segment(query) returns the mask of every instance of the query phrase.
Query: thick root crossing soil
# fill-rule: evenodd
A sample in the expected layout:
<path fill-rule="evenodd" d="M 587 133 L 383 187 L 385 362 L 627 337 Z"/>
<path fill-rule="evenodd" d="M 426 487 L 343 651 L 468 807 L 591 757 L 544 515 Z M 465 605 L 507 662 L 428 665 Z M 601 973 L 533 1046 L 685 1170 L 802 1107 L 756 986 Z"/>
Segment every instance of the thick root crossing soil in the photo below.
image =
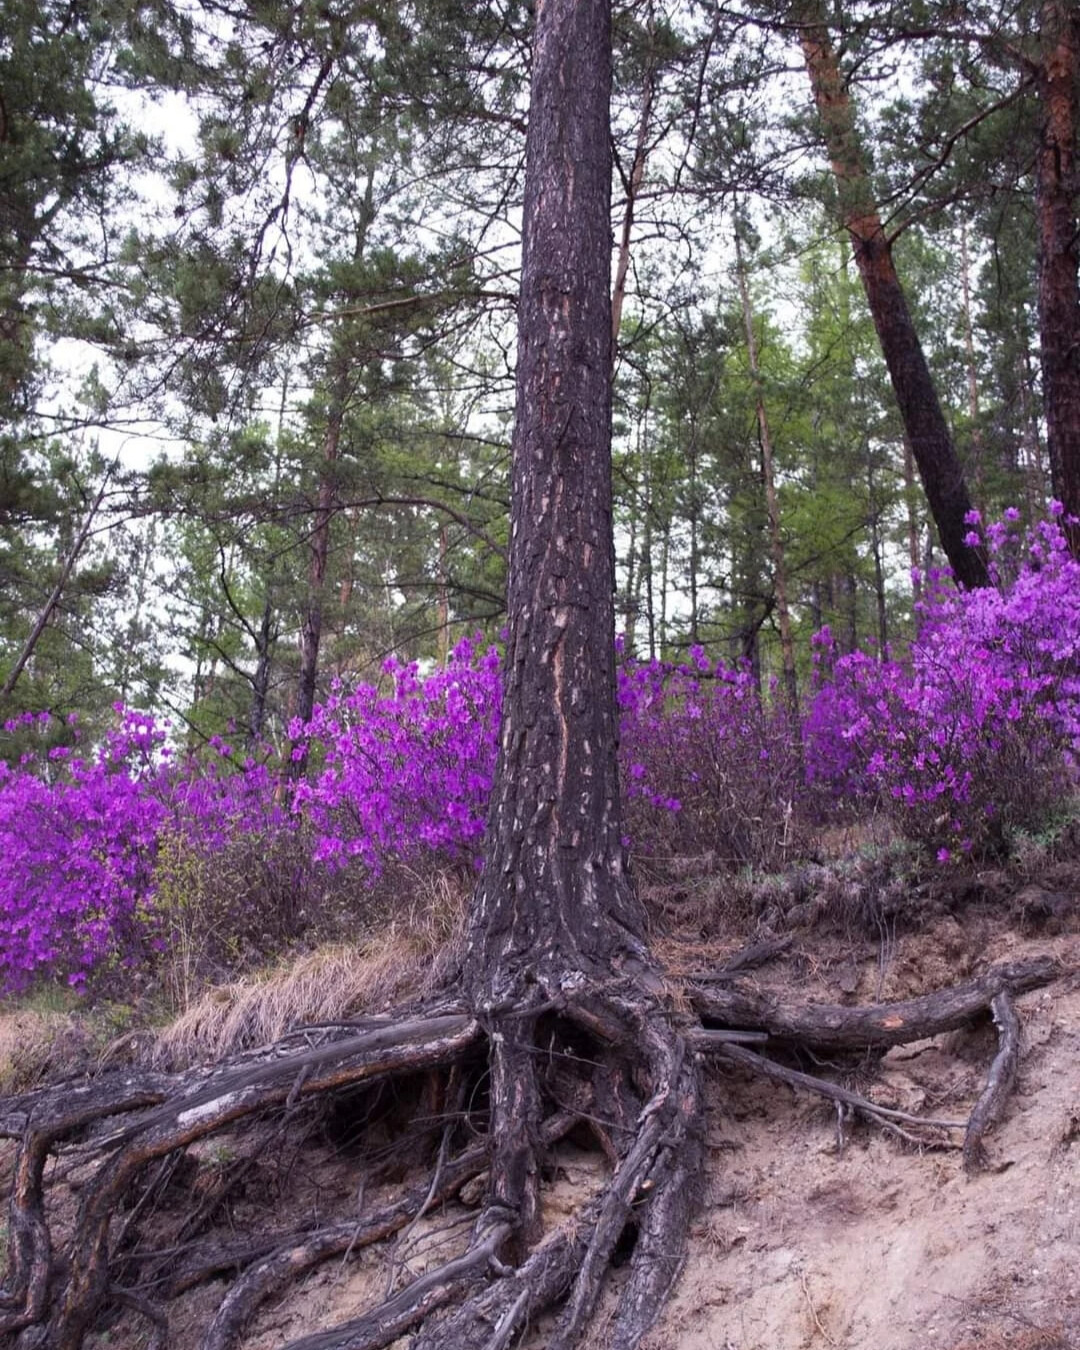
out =
<path fill-rule="evenodd" d="M 1001 1122 L 986 1138 L 986 1168 L 966 1173 L 961 1151 L 921 1151 L 861 1126 L 842 1130 L 838 1113 L 797 1093 L 728 1070 L 710 1075 L 707 1189 L 692 1234 L 687 1268 L 663 1321 L 646 1343 L 653 1350 L 802 1350 L 807 1347 L 889 1350 L 1030 1350 L 1080 1346 L 1080 987 L 1074 979 L 1017 998 L 1023 1040 L 1016 1082 Z M 916 1112 L 962 1117 L 981 1088 L 995 1039 L 990 1023 L 896 1048 L 856 1079 L 871 1098 Z M 960 940 L 952 920 L 922 938 L 902 939 L 893 985 L 939 964 L 942 940 Z M 1014 957 L 1031 948 L 1004 933 L 990 942 L 991 955 Z M 1035 944 L 1077 964 L 1076 939 Z"/>
<path fill-rule="evenodd" d="M 0 1343 L 24 1350 L 47 1344 L 49 1304 L 96 1278 L 102 1291 L 79 1342 L 89 1349 L 152 1347 L 171 1350 L 316 1350 L 375 1343 L 406 1350 L 437 1345 L 451 1322 L 417 1320 L 417 1307 L 464 1305 L 471 1320 L 461 1343 L 546 1349 L 567 1333 L 567 1275 L 597 1267 L 577 1343 L 609 1347 L 630 1300 L 662 1302 L 674 1265 L 642 1256 L 677 1202 L 693 1206 L 688 1250 L 669 1302 L 641 1344 L 653 1350 L 797 1350 L 813 1346 L 884 1350 L 1029 1350 L 1080 1345 L 1080 979 L 1080 943 L 1071 920 L 1023 936 L 1002 918 L 968 916 L 874 942 L 805 930 L 781 939 L 705 951 L 699 938 L 660 944 L 673 1004 L 704 1098 L 705 1136 L 657 1153 L 639 1171 L 613 1126 L 648 1147 L 651 1105 L 617 1100 L 624 1076 L 605 1076 L 580 1028 L 557 1022 L 536 1066 L 545 1115 L 536 1155 L 544 1161 L 530 1240 L 518 1247 L 490 1194 L 485 1040 L 463 1013 L 426 1014 L 422 1031 L 355 1030 L 364 1054 L 402 1067 L 373 1084 L 310 1039 L 281 1049 L 295 1070 L 283 1086 L 262 1077 L 263 1055 L 232 1068 L 226 1096 L 246 1108 L 227 1120 L 221 1089 L 189 1080 L 181 1111 L 165 1109 L 176 1076 L 138 1068 L 109 1080 L 112 1094 L 142 1093 L 141 1105 L 68 1131 L 42 1170 L 47 1246 L 34 1205 L 35 1149 L 15 1149 L 32 1098 L 8 1099 L 0 1113 L 15 1199 L 7 1242 L 29 1285 L 42 1280 L 38 1324 L 10 1328 Z M 145 1139 L 170 1138 L 180 1125 L 181 1147 L 155 1152 L 114 1187 L 101 1179 Z M 100 1240 L 100 1270 L 69 1264 L 78 1234 Z M 58 1120 L 80 1099 L 74 1084 L 45 1103 Z M 219 1129 L 199 1133 L 209 1111 L 223 1114 Z M 9 1272 L 8 1315 L 20 1305 Z M 919 1037 L 921 1017 L 944 1028 Z M 701 1178 L 688 1161 L 704 1147 Z M 613 1202 L 622 1175 L 633 1192 Z M 657 1187 L 669 1197 L 647 1216 Z M 104 1084 L 78 1084 L 93 1098 Z"/>

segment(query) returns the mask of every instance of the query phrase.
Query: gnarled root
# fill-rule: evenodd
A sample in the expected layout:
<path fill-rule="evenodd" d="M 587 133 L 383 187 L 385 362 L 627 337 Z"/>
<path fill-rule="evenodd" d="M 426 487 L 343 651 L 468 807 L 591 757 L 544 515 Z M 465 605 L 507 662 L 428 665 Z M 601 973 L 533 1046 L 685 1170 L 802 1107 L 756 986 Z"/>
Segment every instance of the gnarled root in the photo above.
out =
<path fill-rule="evenodd" d="M 203 1339 L 204 1350 L 233 1350 L 257 1307 L 315 1265 L 399 1233 L 485 1175 L 485 1196 L 465 1249 L 396 1289 L 359 1319 L 296 1341 L 290 1350 L 373 1350 L 414 1328 L 414 1350 L 504 1350 L 542 1313 L 552 1314 L 551 1350 L 574 1350 L 595 1313 L 609 1266 L 629 1253 L 630 1267 L 607 1340 L 614 1350 L 634 1350 L 662 1307 L 680 1270 L 703 1156 L 702 1061 L 713 1056 L 798 1089 L 818 1093 L 901 1137 L 925 1145 L 958 1147 L 963 1121 L 932 1120 L 890 1108 L 790 1065 L 800 1047 L 858 1051 L 938 1034 L 994 1013 L 1001 1041 L 986 1088 L 966 1124 L 965 1165 L 981 1162 L 983 1133 L 1000 1117 L 1016 1068 L 1020 1033 L 1012 997 L 1061 974 L 1051 962 L 994 967 L 977 980 L 921 998 L 866 1008 L 780 1005 L 731 977 L 689 990 L 697 1018 L 675 1017 L 647 981 L 585 987 L 568 996 L 475 1019 L 462 1011 L 412 1012 L 291 1038 L 222 1066 L 179 1074 L 118 1075 L 11 1098 L 0 1111 L 0 1134 L 20 1140 L 12 1175 L 7 1280 L 0 1294 L 0 1332 L 47 1350 L 80 1350 L 84 1336 L 111 1303 L 129 1307 L 164 1344 L 167 1301 L 201 1278 L 236 1273 Z M 301 1102 L 417 1075 L 450 1089 L 452 1113 L 418 1126 L 417 1139 L 439 1154 L 432 1175 L 374 1210 L 294 1233 L 181 1243 L 175 1260 L 149 1246 L 141 1231 L 188 1146 L 216 1132 L 269 1119 L 278 1132 Z M 569 1131 L 595 1138 L 607 1162 L 607 1180 L 561 1227 L 545 1227 L 542 1191 L 550 1146 Z M 80 1206 L 69 1233 L 51 1211 L 46 1177 L 76 1176 Z"/>

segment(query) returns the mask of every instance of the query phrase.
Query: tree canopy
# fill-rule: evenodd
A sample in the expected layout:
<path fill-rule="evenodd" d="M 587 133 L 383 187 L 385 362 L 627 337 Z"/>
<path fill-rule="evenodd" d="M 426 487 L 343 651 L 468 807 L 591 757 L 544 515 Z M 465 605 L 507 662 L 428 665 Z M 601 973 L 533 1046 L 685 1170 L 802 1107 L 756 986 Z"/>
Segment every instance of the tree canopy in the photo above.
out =
<path fill-rule="evenodd" d="M 502 622 L 531 10 L 418 3 L 389 15 L 376 7 L 110 5 L 12 4 L 4 15 L 2 332 L 2 643 L 6 713 L 43 708 L 107 721 L 115 699 L 173 711 L 201 738 L 238 724 L 282 747 L 335 677 L 361 675 L 389 654 L 444 658 L 457 636 Z M 614 8 L 612 117 L 616 568 L 620 626 L 636 647 L 667 656 L 703 639 L 772 673 L 783 665 L 780 613 L 796 638 L 827 622 L 852 636 L 903 634 L 911 606 L 909 568 L 948 562 L 963 585 L 985 580 L 984 555 L 964 543 L 966 512 L 1018 505 L 1033 520 L 1052 495 L 1076 509 L 1068 415 L 1076 302 L 1072 105 L 1050 87 L 1071 49 L 1070 7 L 1015 6 L 1006 24 L 993 7 L 738 4 L 705 11 L 644 1 Z M 769 526 L 758 403 L 768 426 L 775 523 Z M 752 372 L 740 288 L 745 280 L 759 333 Z M 800 639 L 787 666 L 808 662 Z"/>

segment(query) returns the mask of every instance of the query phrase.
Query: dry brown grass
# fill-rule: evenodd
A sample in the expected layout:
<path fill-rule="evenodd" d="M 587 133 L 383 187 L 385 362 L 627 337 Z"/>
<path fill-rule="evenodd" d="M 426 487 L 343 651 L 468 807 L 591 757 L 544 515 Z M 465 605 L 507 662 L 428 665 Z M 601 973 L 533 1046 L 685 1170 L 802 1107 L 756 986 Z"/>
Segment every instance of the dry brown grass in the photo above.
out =
<path fill-rule="evenodd" d="M 397 914 L 357 937 L 356 942 L 321 946 L 251 977 L 207 989 L 193 999 L 157 1037 L 153 1058 L 175 1065 L 215 1059 L 237 1051 L 272 1042 L 298 1026 L 328 1022 L 383 1009 L 396 1002 L 431 991 L 443 979 L 459 947 L 466 896 L 465 882 L 450 873 L 436 872 L 423 876 L 411 871 L 400 876 L 402 904 Z"/>
<path fill-rule="evenodd" d="M 0 1092 L 9 1093 L 21 1091 L 33 1086 L 46 1075 L 70 1025 L 69 1019 L 64 1013 L 22 1010 L 0 1016 Z"/>

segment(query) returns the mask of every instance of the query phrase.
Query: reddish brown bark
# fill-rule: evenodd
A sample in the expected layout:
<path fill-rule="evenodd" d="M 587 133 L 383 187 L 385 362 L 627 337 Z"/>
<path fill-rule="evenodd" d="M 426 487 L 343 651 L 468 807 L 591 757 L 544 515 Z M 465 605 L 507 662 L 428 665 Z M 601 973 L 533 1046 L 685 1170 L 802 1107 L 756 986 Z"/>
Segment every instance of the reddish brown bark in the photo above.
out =
<path fill-rule="evenodd" d="M 959 585 L 973 588 L 989 583 L 982 553 L 963 542 L 968 529 L 964 516 L 973 508 L 966 483 L 892 257 L 891 247 L 875 203 L 855 123 L 854 108 L 818 3 L 799 0 L 793 11 L 800 28 L 802 49 L 828 154 L 838 188 L 841 221 L 849 237 L 904 426 L 942 546 Z"/>
<path fill-rule="evenodd" d="M 1080 116 L 1080 5 L 1062 0 L 1046 0 L 1042 8 L 1043 57 L 1037 69 L 1036 82 L 1041 114 L 1036 179 L 1039 249 L 1039 310 L 1043 396 L 1053 495 L 1065 506 L 1066 517 L 1080 515 L 1080 293 L 1077 288 L 1080 259 L 1080 226 L 1077 215 L 1077 126 Z M 1072 551 L 1080 557 L 1080 526 L 1067 522 Z"/>

